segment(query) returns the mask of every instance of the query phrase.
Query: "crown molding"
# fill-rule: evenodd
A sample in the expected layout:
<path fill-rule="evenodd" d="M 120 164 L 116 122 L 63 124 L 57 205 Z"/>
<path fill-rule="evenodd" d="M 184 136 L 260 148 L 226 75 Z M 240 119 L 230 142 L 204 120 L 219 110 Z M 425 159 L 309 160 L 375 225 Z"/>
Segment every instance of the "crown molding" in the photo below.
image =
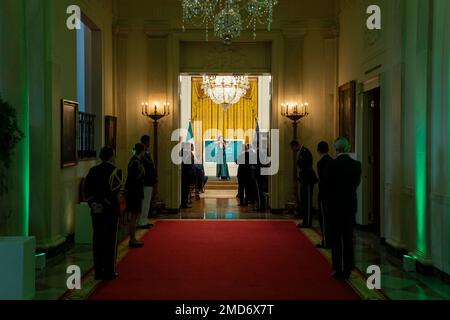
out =
<path fill-rule="evenodd" d="M 144 23 L 143 30 L 146 35 L 150 38 L 157 38 L 166 37 L 170 32 L 170 25 L 168 21 L 164 20 L 145 20 Z"/>

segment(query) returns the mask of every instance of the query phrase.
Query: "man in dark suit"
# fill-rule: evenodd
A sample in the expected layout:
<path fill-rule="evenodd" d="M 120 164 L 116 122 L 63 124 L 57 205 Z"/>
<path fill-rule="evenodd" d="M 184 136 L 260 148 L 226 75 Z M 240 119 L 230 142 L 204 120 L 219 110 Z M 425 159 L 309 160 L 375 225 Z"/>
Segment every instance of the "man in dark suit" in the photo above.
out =
<path fill-rule="evenodd" d="M 115 272 L 115 268 L 117 249 L 117 233 L 120 210 L 118 194 L 123 184 L 122 171 L 117 168 L 114 164 L 114 150 L 110 147 L 103 147 L 100 152 L 101 163 L 90 169 L 84 184 L 84 192 L 87 198 L 91 211 L 93 230 L 93 254 L 95 279 L 100 280 L 111 280 L 117 278 L 118 274 Z"/>
<path fill-rule="evenodd" d="M 322 248 L 331 248 L 331 242 L 329 228 L 329 197 L 328 168 L 333 159 L 328 153 L 329 149 L 328 142 L 322 141 L 318 144 L 317 151 L 321 157 L 317 164 L 317 170 L 319 178 L 319 192 L 318 196 L 319 212 L 319 218 L 321 231 L 322 235 L 322 239 L 321 243 L 316 246 Z"/>
<path fill-rule="evenodd" d="M 252 168 L 250 163 L 249 146 L 247 143 L 244 148 L 244 152 L 240 154 L 240 155 L 236 161 L 238 165 L 238 170 L 237 172 L 238 184 L 239 206 L 247 206 L 250 199 L 251 192 L 250 189 L 251 178 L 252 172 Z"/>
<path fill-rule="evenodd" d="M 153 188 L 157 181 L 155 166 L 150 153 L 150 138 L 147 134 L 141 137 L 141 142 L 145 147 L 145 151 L 144 155 L 141 160 L 143 166 L 145 170 L 144 183 L 144 198 L 142 201 L 142 212 L 138 219 L 137 224 L 137 229 L 148 229 L 153 226 L 153 225 L 148 222 L 151 204 Z"/>
<path fill-rule="evenodd" d="M 353 229 L 356 222 L 355 217 L 357 210 L 357 196 L 356 192 L 361 180 L 361 162 L 352 159 L 348 154 L 350 147 L 349 141 L 343 137 L 339 137 L 335 142 L 334 146 L 338 157 L 329 165 L 328 173 L 330 197 L 330 223 L 332 235 L 332 259 L 333 271 L 332 276 L 336 278 L 348 278 L 353 270 L 354 266 Z"/>
<path fill-rule="evenodd" d="M 193 150 L 193 145 L 188 142 L 184 142 L 182 145 L 181 158 L 182 156 L 181 175 L 181 208 L 193 208 L 189 205 L 190 187 L 194 183 L 195 171 Z"/>
<path fill-rule="evenodd" d="M 313 205 L 312 204 L 314 185 L 318 182 L 317 177 L 312 167 L 313 163 L 313 158 L 311 153 L 309 149 L 304 146 L 300 146 L 299 141 L 292 141 L 290 144 L 292 150 L 298 153 L 297 163 L 298 171 L 298 176 L 300 199 L 300 216 L 303 217 L 303 223 L 298 225 L 299 228 L 311 228 L 312 224 Z"/>

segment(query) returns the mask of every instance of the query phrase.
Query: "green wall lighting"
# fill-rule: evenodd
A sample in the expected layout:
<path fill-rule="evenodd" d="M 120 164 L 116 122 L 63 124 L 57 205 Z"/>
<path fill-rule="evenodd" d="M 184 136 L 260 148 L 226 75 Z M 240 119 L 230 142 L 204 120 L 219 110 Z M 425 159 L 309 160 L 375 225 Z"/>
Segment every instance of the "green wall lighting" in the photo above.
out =
<path fill-rule="evenodd" d="M 30 181 L 30 174 L 29 170 L 30 162 L 30 152 L 29 107 L 28 71 L 27 65 L 21 68 L 22 73 L 21 78 L 23 82 L 22 85 L 21 101 L 22 107 L 23 125 L 22 129 L 25 135 L 25 137 L 22 143 L 22 152 L 23 156 L 22 169 L 23 174 L 22 189 L 22 197 L 23 201 L 22 210 L 22 236 L 29 236 L 29 205 L 30 201 L 29 197 Z M 24 45 L 22 55 L 22 61 L 27 61 L 27 43 L 26 30 L 27 26 L 26 21 L 26 2 L 24 1 L 22 6 L 23 10 L 23 41 Z"/>

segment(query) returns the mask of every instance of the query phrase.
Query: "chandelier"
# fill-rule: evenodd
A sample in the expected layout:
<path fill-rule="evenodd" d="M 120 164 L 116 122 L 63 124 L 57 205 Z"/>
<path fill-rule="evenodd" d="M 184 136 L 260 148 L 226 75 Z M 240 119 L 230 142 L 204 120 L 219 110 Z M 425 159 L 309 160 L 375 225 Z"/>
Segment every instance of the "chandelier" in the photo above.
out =
<path fill-rule="evenodd" d="M 201 88 L 203 89 L 205 94 L 215 103 L 221 105 L 226 112 L 229 105 L 237 103 L 246 93 L 250 86 L 248 76 L 226 76 L 204 75 L 203 80 Z"/>
<path fill-rule="evenodd" d="M 273 7 L 278 4 L 278 0 L 181 0 L 183 12 L 183 32 L 185 29 L 185 23 L 188 22 L 199 25 L 205 25 L 206 33 L 206 39 L 208 42 L 208 32 L 210 25 L 213 25 L 215 35 L 223 40 L 225 44 L 230 44 L 234 38 L 239 37 L 242 30 L 252 28 L 254 40 L 256 37 L 256 28 L 258 24 L 267 24 L 267 30 L 270 31 L 273 19 Z"/>

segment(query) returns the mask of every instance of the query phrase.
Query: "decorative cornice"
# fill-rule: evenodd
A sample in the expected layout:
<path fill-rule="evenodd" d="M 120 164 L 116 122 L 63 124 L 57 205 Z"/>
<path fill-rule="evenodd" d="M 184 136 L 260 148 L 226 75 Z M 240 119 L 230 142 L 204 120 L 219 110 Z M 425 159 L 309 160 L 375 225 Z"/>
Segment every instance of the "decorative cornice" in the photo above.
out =
<path fill-rule="evenodd" d="M 410 186 L 406 186 L 408 187 L 404 187 L 403 190 L 403 194 L 409 196 L 414 196 L 414 192 L 415 192 L 414 188 Z"/>
<path fill-rule="evenodd" d="M 449 197 L 446 195 L 435 193 L 431 193 L 430 196 L 430 200 L 434 202 L 438 203 L 442 205 L 449 205 L 450 203 L 450 197 Z"/>
<path fill-rule="evenodd" d="M 303 37 L 307 34 L 309 30 L 322 30 L 325 38 L 334 38 L 338 37 L 339 31 L 338 25 L 336 21 L 331 19 L 303 19 L 305 20 L 282 21 L 280 24 L 281 29 L 284 36 L 289 38 L 292 37 Z"/>
<path fill-rule="evenodd" d="M 144 26 L 143 28 L 144 32 L 148 37 L 153 38 L 159 38 L 167 36 L 170 32 L 170 26 L 168 21 L 162 20 L 148 20 L 144 22 Z"/>
<path fill-rule="evenodd" d="M 299 21 L 285 21 L 281 23 L 281 29 L 284 36 L 288 38 L 300 38 L 304 37 L 307 33 L 307 28 L 304 23 L 305 22 Z"/>
<path fill-rule="evenodd" d="M 119 36 L 127 36 L 132 30 L 132 28 L 128 24 L 121 21 L 115 21 L 113 25 L 113 34 Z"/>
<path fill-rule="evenodd" d="M 335 39 L 339 37 L 339 29 L 338 25 L 333 25 L 323 29 L 323 35 L 324 39 Z"/>

